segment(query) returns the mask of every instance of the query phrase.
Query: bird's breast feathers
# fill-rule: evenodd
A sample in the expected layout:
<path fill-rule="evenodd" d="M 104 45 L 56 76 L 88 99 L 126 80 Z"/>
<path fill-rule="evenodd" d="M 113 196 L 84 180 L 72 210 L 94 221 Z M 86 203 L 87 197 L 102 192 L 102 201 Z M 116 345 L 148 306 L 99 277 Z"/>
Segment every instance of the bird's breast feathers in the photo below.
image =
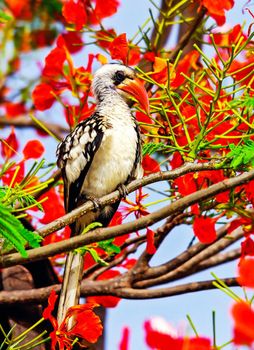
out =
<path fill-rule="evenodd" d="M 133 170 L 133 166 L 137 168 L 134 177 L 138 177 L 142 176 L 141 166 L 137 160 L 137 153 L 139 150 L 139 137 L 136 126 L 133 121 L 129 122 L 121 121 L 110 123 L 103 123 L 103 121 L 90 119 L 92 120 L 79 126 L 63 141 L 58 148 L 58 164 L 65 172 L 66 177 L 69 183 L 73 183 L 78 180 L 82 172 L 87 168 L 81 188 L 81 193 L 91 196 L 99 197 L 111 192 L 116 189 L 119 184 L 124 184 Z"/>
<path fill-rule="evenodd" d="M 138 136 L 136 131 L 133 126 L 119 125 L 106 130 L 99 148 L 95 155 L 85 179 L 82 189 L 85 192 L 89 195 L 94 195 L 98 197 L 114 191 L 119 184 L 124 184 L 131 173 L 135 162 L 138 143 Z"/>

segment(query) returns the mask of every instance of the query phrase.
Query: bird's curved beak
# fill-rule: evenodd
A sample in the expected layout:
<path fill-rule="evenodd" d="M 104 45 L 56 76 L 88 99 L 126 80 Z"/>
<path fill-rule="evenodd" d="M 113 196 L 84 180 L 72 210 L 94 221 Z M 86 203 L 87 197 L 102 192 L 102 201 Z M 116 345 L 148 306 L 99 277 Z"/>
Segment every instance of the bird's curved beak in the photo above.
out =
<path fill-rule="evenodd" d="M 127 79 L 122 83 L 117 86 L 117 88 L 127 93 L 132 96 L 135 100 L 137 100 L 142 108 L 149 114 L 149 101 L 147 93 L 141 80 L 137 78 L 133 79 Z"/>

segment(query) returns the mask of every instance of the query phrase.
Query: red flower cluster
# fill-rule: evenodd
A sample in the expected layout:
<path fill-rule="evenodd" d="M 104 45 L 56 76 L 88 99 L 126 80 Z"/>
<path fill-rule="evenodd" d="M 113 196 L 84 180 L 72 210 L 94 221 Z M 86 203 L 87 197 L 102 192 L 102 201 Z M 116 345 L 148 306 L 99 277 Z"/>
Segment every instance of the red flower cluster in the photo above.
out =
<path fill-rule="evenodd" d="M 116 37 L 109 43 L 108 48 L 109 51 L 112 59 L 121 60 L 124 64 L 129 65 L 134 65 L 138 63 L 140 59 L 140 51 L 139 47 L 134 45 L 127 41 L 126 34 L 124 33 Z"/>
<path fill-rule="evenodd" d="M 233 340 L 236 345 L 243 345 L 252 346 L 254 343 L 254 310 L 252 306 L 248 303 L 243 301 L 239 301 L 233 305 L 232 310 L 231 309 L 234 322 L 234 326 L 233 331 L 234 336 Z M 239 263 L 239 272 L 238 281 L 241 286 L 254 289 L 254 273 L 253 275 L 254 267 L 254 257 L 243 257 Z"/>
<path fill-rule="evenodd" d="M 72 307 L 68 309 L 66 316 L 61 324 L 59 325 L 56 319 L 52 314 L 54 310 L 57 296 L 54 290 L 50 294 L 48 301 L 48 307 L 43 311 L 43 315 L 44 319 L 48 319 L 51 323 L 53 327 L 53 331 L 50 333 L 51 341 L 51 349 L 55 350 L 58 345 L 59 350 L 71 350 L 73 341 L 77 337 L 85 340 L 89 343 L 96 343 L 99 337 L 101 336 L 103 327 L 99 318 L 93 311 L 93 310 L 97 305 L 93 303 L 89 303 L 82 305 L 77 305 Z M 73 327 L 68 331 L 68 322 L 71 318 L 75 318 L 75 323 Z"/>
<path fill-rule="evenodd" d="M 63 16 L 67 23 L 74 25 L 76 30 L 81 30 L 85 24 L 96 24 L 100 23 L 103 18 L 109 17 L 116 13 L 119 5 L 119 0 L 93 0 L 92 2 L 95 3 L 95 7 L 91 6 L 91 2 L 92 1 L 82 0 L 75 1 L 73 0 L 69 0 L 64 3 L 62 11 Z"/>
<path fill-rule="evenodd" d="M 232 314 L 234 322 L 234 343 L 237 345 L 244 345 L 251 346 L 254 342 L 254 311 L 252 307 L 248 304 L 244 302 L 238 302 L 233 305 L 232 310 Z"/>
<path fill-rule="evenodd" d="M 139 188 L 136 192 L 136 197 L 134 202 L 129 199 L 124 199 L 124 202 L 128 204 L 130 206 L 125 206 L 121 207 L 121 211 L 123 215 L 124 219 L 125 218 L 131 214 L 134 214 L 137 219 L 143 216 L 145 216 L 149 214 L 149 213 L 146 208 L 142 203 L 142 201 L 149 195 L 147 194 L 143 194 L 142 192 L 142 188 Z M 146 232 L 147 242 L 146 250 L 148 254 L 153 254 L 156 252 L 156 248 L 154 242 L 154 233 L 151 229 L 147 228 Z"/>
<path fill-rule="evenodd" d="M 8 169 L 8 170 L 4 172 L 1 178 L 3 184 L 14 187 L 15 185 L 20 183 L 23 179 L 25 175 L 25 165 L 27 160 L 32 159 L 36 159 L 40 158 L 43 154 L 45 150 L 43 144 L 38 140 L 29 140 L 25 145 L 22 151 L 23 157 L 21 161 L 17 163 L 12 164 Z M 4 139 L 1 139 L 1 154 L 5 162 L 7 162 L 12 158 L 16 156 L 20 156 L 19 151 L 20 146 L 14 128 L 12 128 L 10 133 L 8 137 Z"/>
<path fill-rule="evenodd" d="M 214 18 L 218 25 L 221 26 L 225 23 L 226 20 L 225 15 L 225 11 L 227 11 L 231 9 L 234 5 L 234 0 L 227 0 L 223 1 L 217 0 L 199 0 L 201 5 L 205 7 L 208 11 L 208 14 L 213 18 Z"/>

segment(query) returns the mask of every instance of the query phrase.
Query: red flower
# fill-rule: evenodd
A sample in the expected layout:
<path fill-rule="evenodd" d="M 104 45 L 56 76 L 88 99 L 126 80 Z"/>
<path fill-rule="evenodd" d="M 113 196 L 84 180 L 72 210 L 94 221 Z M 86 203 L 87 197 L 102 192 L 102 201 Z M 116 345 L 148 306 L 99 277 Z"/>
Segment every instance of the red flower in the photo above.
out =
<path fill-rule="evenodd" d="M 19 146 L 15 132 L 13 126 L 9 135 L 6 139 L 3 139 L 1 140 L 2 144 L 1 152 L 2 156 L 8 159 L 16 155 L 17 154 L 17 150 Z"/>
<path fill-rule="evenodd" d="M 124 63 L 126 64 L 128 51 L 129 50 L 128 45 L 128 43 L 126 37 L 126 33 L 123 33 L 118 36 L 110 43 L 109 48 L 110 54 L 112 59 L 115 59 L 120 60 Z"/>
<path fill-rule="evenodd" d="M 165 84 L 168 82 L 169 78 L 172 80 L 174 79 L 175 75 L 175 73 L 171 71 L 170 72 L 170 78 L 168 72 L 168 71 L 172 65 L 165 59 L 160 57 L 155 57 L 153 68 L 153 72 L 149 73 L 154 80 L 160 84 Z"/>
<path fill-rule="evenodd" d="M 119 345 L 119 350 L 128 350 L 129 348 L 129 339 L 130 331 L 128 327 L 124 327 L 122 331 L 122 338 Z"/>
<path fill-rule="evenodd" d="M 150 156 L 148 154 L 144 156 L 142 160 L 142 166 L 144 170 L 144 175 L 148 175 L 152 173 L 158 172 L 160 171 L 160 167 L 158 162 Z"/>
<path fill-rule="evenodd" d="M 136 65 L 139 63 L 140 59 L 140 48 L 137 46 L 133 46 L 131 47 L 130 48 L 128 54 L 128 60 L 127 64 L 131 66 Z"/>
<path fill-rule="evenodd" d="M 254 62 L 254 58 L 251 54 L 245 61 L 241 61 L 233 60 L 233 61 L 228 71 L 236 81 L 240 81 L 241 86 L 242 85 L 249 85 L 252 89 L 254 85 L 254 83 L 252 78 L 253 66 Z"/>
<path fill-rule="evenodd" d="M 5 106 L 7 117 L 14 117 L 19 116 L 26 113 L 26 109 L 23 103 L 22 102 L 16 103 L 10 102 L 6 102 L 4 106 Z"/>
<path fill-rule="evenodd" d="M 181 152 L 174 152 L 172 159 L 170 162 L 170 164 L 172 168 L 172 170 L 173 170 L 181 166 L 184 162 L 181 154 L 179 153 Z"/>
<path fill-rule="evenodd" d="M 51 349 L 54 350 L 59 346 L 59 350 L 71 350 L 72 348 L 73 339 L 76 337 L 82 338 L 91 343 L 96 343 L 102 332 L 103 326 L 102 328 L 101 322 L 98 316 L 93 312 L 93 308 L 97 306 L 96 304 L 88 303 L 81 305 L 77 305 L 69 308 L 63 322 L 59 325 L 56 319 L 52 314 L 57 298 L 56 292 L 53 289 L 48 300 L 49 304 L 47 308 L 43 311 L 43 317 L 49 320 L 53 326 L 53 330 L 50 334 L 51 340 Z M 74 318 L 75 322 L 74 326 L 69 330 L 67 325 L 70 318 Z"/>
<path fill-rule="evenodd" d="M 101 19 L 112 16 L 114 14 L 117 12 L 117 9 L 119 5 L 119 1 L 117 0 L 96 0 L 96 4 L 95 9 L 91 15 L 90 14 L 89 19 L 92 24 L 96 24 L 100 23 Z"/>
<path fill-rule="evenodd" d="M 178 192 L 183 196 L 185 196 L 192 193 L 197 191 L 197 187 L 193 174 L 190 173 L 177 178 L 174 182 L 178 189 Z"/>
<path fill-rule="evenodd" d="M 234 322 L 234 343 L 237 345 L 251 345 L 254 341 L 254 312 L 250 305 L 244 302 L 239 302 L 235 304 L 234 303 L 232 310 L 232 314 Z"/>
<path fill-rule="evenodd" d="M 238 218 L 236 219 L 231 221 L 228 227 L 227 232 L 229 234 L 234 231 L 234 230 L 240 226 L 250 225 L 252 222 L 253 221 L 249 218 Z"/>
<path fill-rule="evenodd" d="M 38 85 L 37 85 L 33 91 L 32 96 L 36 109 L 43 111 L 50 108 L 56 100 L 54 95 L 56 94 L 56 93 L 50 85 L 46 83 L 42 83 Z"/>
<path fill-rule="evenodd" d="M 217 0 L 200 0 L 200 4 L 204 6 L 208 11 L 208 14 L 213 18 L 214 18 L 218 25 L 221 26 L 225 23 L 226 18 L 225 17 L 225 13 L 224 11 L 230 10 L 234 5 L 234 0 L 223 0 L 225 1 Z"/>
<path fill-rule="evenodd" d="M 86 24 L 87 20 L 87 15 L 86 10 L 82 1 L 78 0 L 77 2 L 72 1 L 74 0 L 70 0 L 66 2 L 65 2 L 62 9 L 62 13 L 64 17 L 67 22 L 75 25 L 76 30 L 81 30 L 84 25 Z"/>
<path fill-rule="evenodd" d="M 196 50 L 192 50 L 184 56 L 184 58 L 180 60 L 176 68 L 175 73 L 176 73 L 171 82 L 171 87 L 173 88 L 177 88 L 183 84 L 185 80 L 184 76 L 182 76 L 181 72 L 189 76 L 192 71 L 196 71 L 198 68 L 198 63 L 200 55 Z"/>
<path fill-rule="evenodd" d="M 19 184 L 23 179 L 25 175 L 24 162 L 24 161 L 19 162 L 21 163 L 17 163 L 8 169 L 1 178 L 4 184 L 9 186 L 12 184 L 11 188 L 15 186 L 15 184 Z M 14 177 L 15 175 L 15 179 Z"/>
<path fill-rule="evenodd" d="M 46 245 L 62 241 L 67 239 L 70 238 L 71 232 L 70 228 L 67 225 L 63 230 L 59 230 L 48 235 L 43 239 L 43 245 Z M 57 259 L 58 256 L 53 256 L 55 257 L 50 259 Z M 64 256 L 64 253 L 63 254 Z"/>
<path fill-rule="evenodd" d="M 246 256 L 254 256 L 254 243 L 253 239 L 249 236 L 247 236 L 245 240 L 241 243 L 241 257 L 244 258 Z"/>
<path fill-rule="evenodd" d="M 121 208 L 122 212 L 126 214 L 125 215 L 124 217 L 126 217 L 132 213 L 134 213 L 134 214 L 136 218 L 140 218 L 142 216 L 148 215 L 149 213 L 146 209 L 144 205 L 143 207 L 142 200 L 144 199 L 149 195 L 147 194 L 143 194 L 142 192 L 142 188 L 139 188 L 136 192 L 136 199 L 135 197 L 136 202 L 134 202 L 130 200 L 127 198 L 123 201 L 129 205 L 129 207 L 126 206 Z"/>
<path fill-rule="evenodd" d="M 42 203 L 42 206 L 45 214 L 44 215 L 39 221 L 44 224 L 46 224 L 64 215 L 65 213 L 63 203 L 60 198 L 56 192 L 55 188 L 51 188 L 51 189 L 41 196 L 40 199 L 47 197 L 48 199 Z"/>
<path fill-rule="evenodd" d="M 194 233 L 201 243 L 205 243 L 206 244 L 211 243 L 215 240 L 217 236 L 216 237 L 215 223 L 217 219 L 215 219 L 208 217 L 203 216 L 199 216 L 194 218 L 193 227 Z"/>
<path fill-rule="evenodd" d="M 212 350 L 209 338 L 200 337 L 188 338 L 177 337 L 176 331 L 174 330 L 172 326 L 162 319 L 160 318 L 153 318 L 153 319 L 146 321 L 144 325 L 146 334 L 146 342 L 150 349 L 163 350 L 170 350 L 168 349 L 177 350 Z"/>
<path fill-rule="evenodd" d="M 30 20 L 32 16 L 31 7 L 31 6 L 30 2 L 27 2 L 27 0 L 7 0 L 5 1 L 7 5 L 12 12 L 14 16 L 15 17 L 19 19 Z"/>
<path fill-rule="evenodd" d="M 149 62 L 153 62 L 155 61 L 155 57 L 156 57 L 155 53 L 153 51 L 149 52 L 151 51 L 147 52 L 144 54 L 144 59 L 148 60 Z"/>
<path fill-rule="evenodd" d="M 99 47 L 100 46 L 102 48 L 108 49 L 112 41 L 116 36 L 116 33 L 114 29 L 113 29 L 106 30 L 100 30 L 96 32 L 96 39 Z"/>
<path fill-rule="evenodd" d="M 27 142 L 23 150 L 24 158 L 27 159 L 36 159 L 41 157 L 45 150 L 43 144 L 38 140 L 31 140 Z"/>
<path fill-rule="evenodd" d="M 57 327 L 57 321 L 53 315 L 52 314 L 53 311 L 55 306 L 55 303 L 58 297 L 55 291 L 53 290 L 52 290 L 48 299 L 48 305 L 44 311 L 43 312 L 43 318 L 48 319 L 51 323 L 54 329 Z"/>
<path fill-rule="evenodd" d="M 45 59 L 45 66 L 42 72 L 43 76 L 50 77 L 54 77 L 62 74 L 63 66 L 64 63 L 66 59 L 66 53 L 63 47 L 56 47 L 49 53 Z"/>
<path fill-rule="evenodd" d="M 127 258 L 121 265 L 121 267 L 126 268 L 128 270 L 130 270 L 136 263 L 137 261 L 138 260 L 133 258 L 129 259 Z"/>
<path fill-rule="evenodd" d="M 233 45 L 231 44 L 236 44 L 242 36 L 245 40 L 247 38 L 245 34 L 243 34 L 241 25 L 240 24 L 236 24 L 230 31 L 223 33 L 213 33 L 214 40 L 217 45 L 228 47 Z"/>
<path fill-rule="evenodd" d="M 247 198 L 252 204 L 253 208 L 254 206 L 254 180 L 253 180 L 248 183 L 244 185 L 245 190 Z"/>
<path fill-rule="evenodd" d="M 239 267 L 239 274 L 238 281 L 240 285 L 251 288 L 254 288 L 254 259 L 252 258 L 244 258 L 240 260 Z"/>
<path fill-rule="evenodd" d="M 151 118 L 146 114 L 143 113 L 139 111 L 136 111 L 136 117 L 137 121 L 142 123 L 151 124 L 151 128 L 153 126 L 153 122 Z M 146 127 L 148 128 L 150 128 L 150 126 L 147 127 L 148 126 L 142 126 L 141 124 L 141 127 L 145 129 Z"/>
<path fill-rule="evenodd" d="M 122 224 L 122 215 L 118 210 L 114 215 L 109 225 L 110 226 L 114 226 Z M 116 238 L 118 238 L 117 236 Z"/>
<path fill-rule="evenodd" d="M 31 43 L 36 43 L 37 48 L 42 48 L 46 46 L 50 47 L 53 43 L 55 38 L 55 33 L 53 29 L 36 29 L 38 30 L 33 30 L 31 33 Z"/>
<path fill-rule="evenodd" d="M 62 36 L 65 42 L 67 48 L 70 53 L 75 53 L 79 51 L 83 48 L 83 42 L 81 38 L 81 36 L 79 32 L 66 32 L 68 33 L 63 33 Z"/>
<path fill-rule="evenodd" d="M 148 228 L 147 229 L 146 235 L 147 239 L 146 251 L 147 253 L 152 255 L 153 254 L 156 252 L 156 248 L 154 244 L 154 231 L 153 231 Z"/>
<path fill-rule="evenodd" d="M 114 215 L 109 225 L 110 227 L 122 224 L 123 217 L 120 211 L 117 211 Z M 119 247 L 121 247 L 126 241 L 129 237 L 129 234 L 127 234 L 114 238 L 113 244 Z M 121 254 L 123 253 L 118 253 Z"/>

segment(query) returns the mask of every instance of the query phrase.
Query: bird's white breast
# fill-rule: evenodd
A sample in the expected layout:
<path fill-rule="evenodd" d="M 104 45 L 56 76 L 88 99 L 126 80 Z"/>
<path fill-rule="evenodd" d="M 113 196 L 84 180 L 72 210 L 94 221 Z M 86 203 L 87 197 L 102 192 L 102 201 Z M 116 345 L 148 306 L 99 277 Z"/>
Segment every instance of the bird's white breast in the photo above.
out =
<path fill-rule="evenodd" d="M 104 134 L 101 145 L 95 155 L 90 168 L 87 174 L 81 191 L 90 196 L 99 197 L 111 192 L 116 189 L 119 184 L 124 184 L 132 171 L 135 160 L 137 148 L 137 134 L 133 123 L 121 121 L 113 124 L 112 128 L 107 129 Z"/>

